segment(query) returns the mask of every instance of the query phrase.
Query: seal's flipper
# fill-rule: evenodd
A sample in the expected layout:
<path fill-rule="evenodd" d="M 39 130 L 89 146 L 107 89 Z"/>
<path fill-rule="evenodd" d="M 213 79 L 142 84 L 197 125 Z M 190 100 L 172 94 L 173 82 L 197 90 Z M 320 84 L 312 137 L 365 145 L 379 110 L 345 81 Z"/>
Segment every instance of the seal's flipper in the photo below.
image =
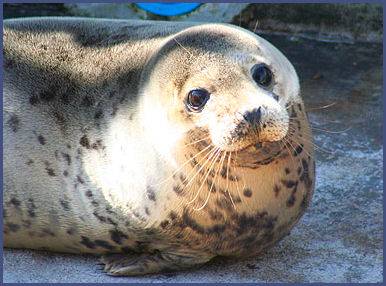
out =
<path fill-rule="evenodd" d="M 188 254 L 182 253 L 163 253 L 160 252 L 152 254 L 106 254 L 101 257 L 101 261 L 104 265 L 104 271 L 113 276 L 132 276 L 163 272 L 180 270 L 203 264 L 209 261 L 214 256 L 207 255 L 203 253 L 193 255 L 189 253 Z"/>

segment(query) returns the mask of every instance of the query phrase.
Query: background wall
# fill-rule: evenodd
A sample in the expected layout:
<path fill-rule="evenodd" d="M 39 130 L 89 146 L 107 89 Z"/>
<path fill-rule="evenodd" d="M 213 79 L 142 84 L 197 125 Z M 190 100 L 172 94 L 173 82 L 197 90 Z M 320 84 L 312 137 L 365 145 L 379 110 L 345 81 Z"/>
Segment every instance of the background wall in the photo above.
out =
<path fill-rule="evenodd" d="M 62 16 L 67 15 L 93 17 L 122 18 L 129 19 L 149 19 L 183 21 L 229 22 L 258 31 L 288 33 L 301 36 L 315 38 L 326 41 L 364 41 L 381 42 L 383 33 L 382 17 L 383 7 L 379 4 L 278 4 L 216 3 L 204 3 L 196 10 L 186 15 L 174 17 L 158 16 L 141 10 L 134 3 L 124 4 L 107 4 L 100 3 L 96 4 L 4 4 L 4 18 L 30 16 L 48 16 L 55 15 Z"/>

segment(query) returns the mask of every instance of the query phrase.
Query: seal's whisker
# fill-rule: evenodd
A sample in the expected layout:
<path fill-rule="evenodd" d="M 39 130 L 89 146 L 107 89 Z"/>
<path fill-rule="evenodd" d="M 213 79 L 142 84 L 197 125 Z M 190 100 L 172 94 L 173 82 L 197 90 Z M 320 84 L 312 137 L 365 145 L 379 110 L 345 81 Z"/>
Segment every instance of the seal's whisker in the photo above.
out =
<path fill-rule="evenodd" d="M 349 127 L 343 130 L 339 131 L 333 131 L 316 127 L 312 125 L 312 122 L 308 122 L 310 123 L 310 128 L 317 131 L 320 131 L 328 133 L 337 134 L 346 132 L 352 129 L 352 126 Z M 295 122 L 296 124 L 296 121 L 294 119 L 298 117 L 290 117 L 289 120 L 291 122 Z M 340 123 L 338 122 L 333 122 L 336 123 Z"/>
<path fill-rule="evenodd" d="M 182 48 L 188 53 L 190 57 L 194 58 L 194 55 L 186 48 L 180 43 L 178 42 L 176 38 L 173 38 L 174 41 Z"/>
<path fill-rule="evenodd" d="M 333 103 L 328 104 L 324 106 L 318 107 L 316 107 L 306 108 L 307 111 L 314 110 L 318 110 L 327 108 L 333 106 L 337 104 L 337 102 L 333 102 Z"/>
<path fill-rule="evenodd" d="M 185 178 L 182 182 L 183 185 L 181 189 L 181 192 L 185 192 L 186 191 L 188 186 L 192 183 L 194 179 L 206 165 L 215 154 L 217 149 L 215 148 L 217 147 L 212 147 L 212 148 L 208 153 L 204 155 L 205 156 L 198 161 L 189 172 Z M 205 160 L 205 161 L 201 166 L 198 171 L 197 171 L 195 167 L 200 164 L 200 163 Z M 184 203 L 184 201 L 181 201 L 180 205 L 179 203 L 179 207 L 183 205 Z M 189 188 L 189 192 L 190 191 L 193 185 L 192 184 Z M 189 182 L 187 178 L 191 177 L 189 180 Z M 190 175 L 195 174 L 192 176 Z"/>
<path fill-rule="evenodd" d="M 309 127 L 312 129 L 318 131 L 322 131 L 327 133 L 338 134 L 346 132 L 352 129 L 352 127 L 349 127 L 343 130 L 339 131 L 331 131 L 324 129 L 319 128 L 311 126 Z"/>
<path fill-rule="evenodd" d="M 206 181 L 218 157 L 221 152 L 222 151 L 218 148 L 217 147 L 215 154 L 216 154 L 212 161 L 204 178 L 194 198 L 189 202 L 186 204 L 190 204 L 194 202 L 198 197 L 200 193 L 202 188 Z"/>
<path fill-rule="evenodd" d="M 336 154 L 330 150 L 323 148 L 317 145 L 312 139 L 311 134 L 307 134 L 307 135 L 311 137 L 308 137 L 304 136 L 307 133 L 303 133 L 303 135 L 302 137 L 297 136 L 299 135 L 294 134 L 293 139 L 296 138 L 301 141 L 304 141 L 312 145 L 317 151 L 321 151 L 325 153 L 332 154 Z"/>
<path fill-rule="evenodd" d="M 293 157 L 293 155 L 291 151 L 287 145 L 288 144 L 288 140 L 287 138 L 283 138 L 284 144 L 284 145 L 286 148 L 289 154 L 289 156 L 290 156 L 294 166 L 295 164 L 296 166 L 295 161 Z"/>
<path fill-rule="evenodd" d="M 253 33 L 256 33 L 257 28 L 259 23 L 257 18 L 256 21 L 253 31 Z"/>
<path fill-rule="evenodd" d="M 187 164 L 200 154 L 207 150 L 207 149 L 211 147 L 209 144 L 207 147 L 206 147 L 198 153 L 189 159 L 183 164 L 175 171 L 168 177 L 160 182 L 159 182 L 155 184 L 150 185 L 152 186 L 157 186 L 161 185 L 172 178 Z"/>
<path fill-rule="evenodd" d="M 216 170 L 215 176 L 212 181 L 212 183 L 210 189 L 209 189 L 207 197 L 203 205 L 199 208 L 192 208 L 196 211 L 199 211 L 203 209 L 207 204 L 209 200 L 214 184 L 220 169 L 222 166 L 223 161 L 225 154 L 224 152 L 224 155 L 220 160 L 219 166 L 217 168 L 217 172 Z M 221 154 L 221 150 L 219 154 L 218 156 L 222 155 Z M 216 159 L 218 158 L 217 156 Z"/>
<path fill-rule="evenodd" d="M 192 145 L 193 145 L 200 142 L 210 138 L 210 134 L 209 136 L 203 138 L 195 141 L 194 142 L 190 142 L 190 143 L 184 145 L 184 147 L 186 147 Z"/>
<path fill-rule="evenodd" d="M 296 144 L 296 145 L 300 145 L 302 140 L 303 139 L 298 137 L 292 136 L 286 139 L 288 139 L 288 142 L 292 142 Z M 312 157 L 310 153 L 304 148 L 301 149 L 309 156 Z M 295 154 L 297 153 L 296 149 L 294 150 Z M 298 139 L 298 141 L 294 140 L 297 139 Z"/>
<path fill-rule="evenodd" d="M 287 110 L 294 106 L 294 104 L 292 101 L 290 105 L 289 103 L 288 107 L 287 105 L 285 109 Z"/>
<path fill-rule="evenodd" d="M 330 154 L 334 155 L 335 153 L 330 150 L 323 148 L 319 146 L 315 143 L 314 142 L 307 139 L 303 137 L 300 139 L 303 140 L 310 144 L 312 144 L 313 147 L 318 151 L 319 151 Z"/>
<path fill-rule="evenodd" d="M 244 202 L 240 193 L 239 184 L 237 179 L 235 184 L 236 186 L 236 188 L 238 195 L 242 201 L 244 205 Z M 237 151 L 235 151 L 235 155 L 234 166 L 235 171 L 237 168 L 235 164 L 236 164 L 237 155 Z"/>
<path fill-rule="evenodd" d="M 214 148 L 208 153 L 211 153 L 206 160 L 201 166 L 199 169 L 184 187 L 184 189 L 189 185 L 200 172 L 211 159 L 215 156 L 217 149 L 216 147 L 212 147 Z M 203 161 L 207 156 L 209 154 L 207 154 L 199 163 Z M 189 175 L 196 170 L 195 169 L 194 167 L 193 169 L 189 174 Z M 183 183 L 187 182 L 186 181 L 186 179 L 185 179 Z"/>
<path fill-rule="evenodd" d="M 226 179 L 226 183 L 227 183 L 226 187 L 226 191 L 228 194 L 232 204 L 235 210 L 236 208 L 236 206 L 233 200 L 229 190 L 229 172 L 231 157 L 231 152 L 232 154 L 231 150 L 229 153 L 227 166 Z"/>

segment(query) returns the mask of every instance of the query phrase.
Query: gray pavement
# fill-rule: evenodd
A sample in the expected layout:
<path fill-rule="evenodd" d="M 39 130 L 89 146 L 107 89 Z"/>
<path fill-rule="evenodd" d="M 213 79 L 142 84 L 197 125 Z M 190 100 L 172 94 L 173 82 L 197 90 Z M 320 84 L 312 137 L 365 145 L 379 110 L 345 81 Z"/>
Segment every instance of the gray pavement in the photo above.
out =
<path fill-rule="evenodd" d="M 382 44 L 361 43 L 350 44 L 323 42 L 281 35 L 263 35 L 286 54 L 298 71 L 301 82 L 303 95 L 314 131 L 317 161 L 316 168 L 317 175 L 315 195 L 311 206 L 292 232 L 277 245 L 259 257 L 243 261 L 222 260 L 218 259 L 198 269 L 177 273 L 139 277 L 111 277 L 103 273 L 98 265 L 98 258 L 91 256 L 79 256 L 17 250 L 4 250 L 3 282 L 383 282 L 383 170 L 382 121 L 383 113 L 382 82 Z"/>

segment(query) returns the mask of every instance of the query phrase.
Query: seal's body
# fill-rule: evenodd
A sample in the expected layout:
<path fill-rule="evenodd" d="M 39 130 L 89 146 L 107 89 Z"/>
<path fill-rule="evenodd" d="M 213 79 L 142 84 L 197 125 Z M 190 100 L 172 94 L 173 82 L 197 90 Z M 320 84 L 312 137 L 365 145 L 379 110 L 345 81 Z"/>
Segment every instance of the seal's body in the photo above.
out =
<path fill-rule="evenodd" d="M 311 134 L 300 94 L 296 72 L 286 58 L 268 42 L 249 32 L 232 25 L 86 19 L 76 18 L 39 18 L 4 21 L 4 186 L 3 209 L 5 247 L 41 249 L 64 252 L 105 254 L 102 260 L 108 273 L 115 275 L 132 275 L 179 269 L 203 263 L 218 255 L 245 257 L 259 253 L 286 235 L 303 213 L 311 198 L 314 186 L 314 166 Z"/>

